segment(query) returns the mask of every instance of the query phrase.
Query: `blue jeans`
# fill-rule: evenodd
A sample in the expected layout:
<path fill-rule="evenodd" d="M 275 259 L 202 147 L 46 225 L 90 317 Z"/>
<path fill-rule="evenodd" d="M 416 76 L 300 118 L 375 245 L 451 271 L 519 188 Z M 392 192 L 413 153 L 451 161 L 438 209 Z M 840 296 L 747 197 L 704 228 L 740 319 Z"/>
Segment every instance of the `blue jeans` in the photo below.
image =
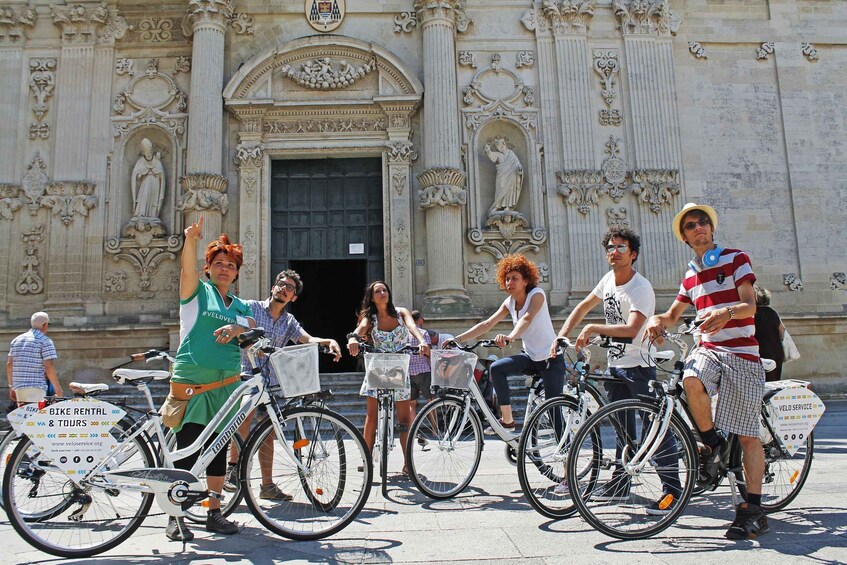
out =
<path fill-rule="evenodd" d="M 519 375 L 530 369 L 535 369 L 543 379 L 545 398 L 549 399 L 562 394 L 564 383 L 564 374 L 565 370 L 564 361 L 562 356 L 541 361 L 534 361 L 524 353 L 496 360 L 490 367 L 490 373 L 500 406 L 510 405 L 510 392 L 507 377 L 511 375 Z"/>
<path fill-rule="evenodd" d="M 608 372 L 619 380 L 612 382 L 606 382 L 605 386 L 609 402 L 628 399 L 637 399 L 639 395 L 656 396 L 649 389 L 649 382 L 656 378 L 656 367 L 638 367 L 624 368 L 610 367 Z M 653 459 L 660 470 L 658 474 L 663 484 L 663 490 L 667 493 L 673 494 L 675 498 L 679 497 L 682 491 L 678 473 L 679 459 L 679 446 L 674 435 L 667 434 Z M 627 412 L 627 420 L 623 425 L 629 438 L 637 439 L 635 412 Z M 616 451 L 616 459 L 620 461 L 623 447 L 623 443 L 619 440 Z M 642 433 L 647 433 L 645 428 Z"/>

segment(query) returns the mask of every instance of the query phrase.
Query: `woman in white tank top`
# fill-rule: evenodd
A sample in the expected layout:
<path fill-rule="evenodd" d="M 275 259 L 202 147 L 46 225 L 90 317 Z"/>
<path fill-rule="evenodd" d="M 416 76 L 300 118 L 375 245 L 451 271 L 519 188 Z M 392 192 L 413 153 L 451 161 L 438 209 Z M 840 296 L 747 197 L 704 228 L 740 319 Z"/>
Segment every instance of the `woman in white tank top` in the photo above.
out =
<path fill-rule="evenodd" d="M 521 339 L 523 343 L 522 353 L 501 359 L 493 363 L 490 370 L 501 411 L 501 424 L 509 430 L 516 427 L 512 414 L 507 376 L 522 374 L 525 370 L 534 368 L 543 378 L 546 397 L 551 398 L 562 393 L 564 381 L 564 362 L 562 357 L 549 358 L 549 346 L 556 336 L 552 323 L 544 291 L 537 286 L 540 277 L 536 265 L 523 255 L 506 255 L 497 265 L 496 280 L 509 295 L 492 316 L 453 338 L 459 342 L 469 341 L 491 330 L 508 315 L 512 316 L 513 330 L 507 334 L 497 334 L 493 341 L 502 348 L 516 339 Z"/>

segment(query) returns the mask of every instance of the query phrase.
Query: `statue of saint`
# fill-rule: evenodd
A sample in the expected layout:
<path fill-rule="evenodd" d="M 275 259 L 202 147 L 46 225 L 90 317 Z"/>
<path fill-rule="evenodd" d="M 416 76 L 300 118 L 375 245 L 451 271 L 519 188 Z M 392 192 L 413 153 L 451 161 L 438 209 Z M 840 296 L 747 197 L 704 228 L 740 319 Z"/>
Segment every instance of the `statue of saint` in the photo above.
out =
<path fill-rule="evenodd" d="M 499 210 L 511 210 L 516 209 L 522 186 L 523 178 L 523 167 L 516 154 L 508 147 L 504 138 L 499 137 L 494 140 L 495 150 L 491 149 L 490 145 L 486 144 L 484 150 L 490 160 L 496 164 L 495 197 L 489 213 Z"/>
<path fill-rule="evenodd" d="M 141 142 L 142 152 L 132 171 L 131 184 L 132 195 L 134 200 L 134 207 L 133 218 L 158 218 L 164 198 L 165 184 L 164 169 L 160 160 L 160 153 L 153 153 L 153 144 L 146 138 Z"/>

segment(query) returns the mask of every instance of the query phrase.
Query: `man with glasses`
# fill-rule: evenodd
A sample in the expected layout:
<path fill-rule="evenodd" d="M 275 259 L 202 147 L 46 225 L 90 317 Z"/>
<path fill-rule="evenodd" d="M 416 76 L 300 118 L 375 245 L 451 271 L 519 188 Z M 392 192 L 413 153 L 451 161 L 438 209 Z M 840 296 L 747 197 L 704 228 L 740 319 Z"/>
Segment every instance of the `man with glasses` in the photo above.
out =
<path fill-rule="evenodd" d="M 334 339 L 322 338 L 309 335 L 300 325 L 294 316 L 285 310 L 286 306 L 297 299 L 303 289 L 303 283 L 298 273 L 292 270 L 284 270 L 277 275 L 270 297 L 262 301 L 248 300 L 257 326 L 263 328 L 275 347 L 283 347 L 289 343 L 302 344 L 314 343 L 327 347 L 334 356 L 334 362 L 340 361 L 341 356 L 340 347 Z M 283 492 L 272 480 L 273 437 L 269 436 L 264 447 L 260 451 L 260 461 L 262 480 L 260 491 L 260 498 L 266 500 L 292 500 L 291 495 Z M 224 489 L 233 493 L 237 488 L 237 469 L 238 455 L 234 442 L 230 449 L 230 456 Z M 262 370 L 272 389 L 279 386 L 278 378 L 270 363 L 263 363 Z M 239 429 L 242 438 L 246 438 L 252 418 L 252 413 Z M 252 367 L 245 353 L 242 357 L 244 373 L 251 373 Z"/>
<path fill-rule="evenodd" d="M 601 335 L 632 340 L 632 344 L 620 344 L 621 349 L 610 349 L 608 353 L 609 374 L 617 379 L 604 384 L 610 402 L 636 398 L 640 395 L 650 395 L 649 383 L 656 378 L 656 368 L 649 366 L 646 345 L 642 341 L 645 323 L 655 310 L 655 296 L 651 283 L 633 268 L 640 252 L 640 238 L 633 230 L 623 227 L 612 227 L 600 240 L 605 252 L 605 257 L 611 269 L 600 281 L 591 293 L 572 311 L 556 337 L 567 337 L 592 309 L 602 304 L 605 324 L 586 324 L 575 341 L 576 348 L 582 350 L 593 336 Z M 670 512 L 681 494 L 681 487 L 678 475 L 678 447 L 673 437 L 668 434 L 655 459 L 661 470 L 659 474 L 663 484 L 663 494 L 646 509 L 651 515 L 663 515 Z M 628 477 L 616 472 L 611 480 L 597 489 L 592 495 L 593 500 L 620 501 L 629 499 L 630 485 Z M 633 413 L 632 418 L 624 424 L 629 438 L 637 438 L 636 422 Z M 556 341 L 551 346 L 551 356 L 556 355 Z M 620 452 L 623 442 L 619 441 L 617 447 Z M 562 492 L 566 492 L 566 485 L 560 485 Z"/>
<path fill-rule="evenodd" d="M 18 402 L 19 406 L 26 403 L 34 403 L 44 400 L 51 385 L 55 396 L 63 397 L 63 391 L 58 379 L 53 361 L 58 357 L 52 340 L 47 335 L 49 324 L 49 315 L 44 312 L 36 312 L 31 317 L 31 329 L 12 340 L 6 366 L 11 400 Z"/>
<path fill-rule="evenodd" d="M 647 324 L 646 336 L 661 343 L 664 329 L 673 326 L 689 305 L 695 305 L 702 340 L 687 358 L 683 374 L 683 383 L 689 408 L 705 445 L 701 450 L 701 482 L 715 486 L 725 440 L 715 430 L 716 425 L 722 432 L 737 434 L 743 451 L 743 461 L 748 497 L 736 509 L 736 517 L 725 536 L 730 539 L 754 539 L 768 532 L 767 518 L 761 509 L 761 485 L 765 464 L 763 448 L 759 439 L 759 417 L 766 375 L 760 360 L 754 320 L 756 305 L 753 284 L 756 280 L 747 253 L 736 249 L 725 249 L 715 244 L 714 237 L 718 221 L 715 210 L 711 206 L 688 203 L 675 217 L 672 226 L 675 236 L 694 251 L 695 259 L 690 262 L 675 301 L 666 313 L 652 317 Z M 720 390 L 714 423 L 712 419 L 711 398 Z"/>

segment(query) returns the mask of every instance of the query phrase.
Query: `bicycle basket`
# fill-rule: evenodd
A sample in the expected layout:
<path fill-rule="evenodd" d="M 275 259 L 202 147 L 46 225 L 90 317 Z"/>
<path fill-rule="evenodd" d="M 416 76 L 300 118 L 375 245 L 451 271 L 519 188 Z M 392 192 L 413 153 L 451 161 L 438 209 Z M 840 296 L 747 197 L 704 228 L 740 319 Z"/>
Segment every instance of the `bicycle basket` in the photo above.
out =
<path fill-rule="evenodd" d="M 432 385 L 440 387 L 465 390 L 469 388 L 469 381 L 473 378 L 474 370 L 478 358 L 474 353 L 457 350 L 436 350 L 431 351 Z"/>
<path fill-rule="evenodd" d="M 378 353 L 365 353 L 365 368 L 367 380 L 367 388 L 371 390 L 382 389 L 389 389 L 393 390 L 410 388 L 408 376 L 409 372 L 410 356 L 406 354 Z"/>
<path fill-rule="evenodd" d="M 270 355 L 269 360 L 277 376 L 282 395 L 287 398 L 297 397 L 320 392 L 320 379 L 318 369 L 318 344 L 303 344 L 280 348 Z"/>

